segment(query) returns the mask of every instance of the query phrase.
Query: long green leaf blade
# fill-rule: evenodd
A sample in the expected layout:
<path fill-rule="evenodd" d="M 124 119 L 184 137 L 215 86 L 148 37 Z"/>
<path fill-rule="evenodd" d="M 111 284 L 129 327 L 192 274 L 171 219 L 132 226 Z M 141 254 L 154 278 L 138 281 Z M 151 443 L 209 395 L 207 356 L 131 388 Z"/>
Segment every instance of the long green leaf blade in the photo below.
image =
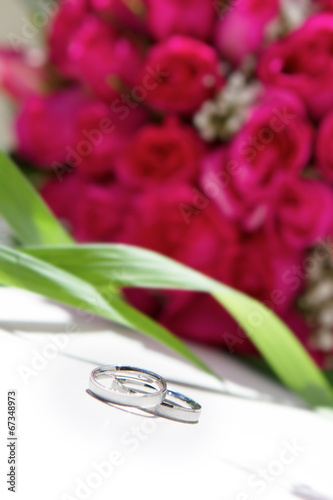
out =
<path fill-rule="evenodd" d="M 227 309 L 243 328 L 266 360 L 272 369 L 287 386 L 296 392 L 313 406 L 327 405 L 333 407 L 333 391 L 328 381 L 312 360 L 307 352 L 299 341 L 286 325 L 274 313 L 261 303 L 235 290 L 231 290 L 227 293 L 223 290 L 212 293 L 215 299 Z M 240 308 L 242 312 L 239 314 Z"/>
<path fill-rule="evenodd" d="M 69 245 L 74 242 L 69 235 L 53 215 L 41 198 L 12 161 L 0 150 L 0 213 L 10 226 L 22 243 L 26 245 Z"/>
<path fill-rule="evenodd" d="M 114 285 L 141 287 L 179 289 L 205 291 L 211 293 L 219 303 L 229 311 L 244 329 L 280 379 L 289 387 L 297 392 L 312 405 L 333 405 L 333 392 L 331 386 L 300 343 L 286 325 L 261 303 L 235 290 L 154 252 L 126 245 L 81 245 L 77 247 L 26 249 L 29 253 L 58 267 L 68 271 L 91 283 L 96 287 L 103 287 L 107 283 Z"/>
<path fill-rule="evenodd" d="M 170 332 L 123 301 L 119 295 L 115 293 L 113 287 L 108 287 L 109 292 L 106 297 L 101 294 L 89 283 L 61 269 L 54 267 L 46 262 L 30 256 L 18 251 L 0 246 L 0 284 L 16 287 L 32 291 L 54 300 L 105 318 L 131 328 L 137 329 L 154 339 L 209 373 L 214 374 L 189 348 Z"/>

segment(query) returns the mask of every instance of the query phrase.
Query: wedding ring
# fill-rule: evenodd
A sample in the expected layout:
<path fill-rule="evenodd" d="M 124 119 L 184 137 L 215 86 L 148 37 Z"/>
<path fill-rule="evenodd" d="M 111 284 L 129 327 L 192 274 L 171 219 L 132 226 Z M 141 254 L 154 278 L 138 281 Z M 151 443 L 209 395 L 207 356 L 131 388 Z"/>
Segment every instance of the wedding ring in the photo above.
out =
<path fill-rule="evenodd" d="M 157 407 L 151 410 L 149 409 L 145 409 L 146 412 L 151 413 L 157 416 L 185 423 L 197 423 L 199 420 L 201 412 L 201 405 L 182 394 L 169 390 L 168 390 L 165 399 Z"/>
<path fill-rule="evenodd" d="M 182 394 L 169 390 L 168 390 L 164 399 L 159 405 L 151 409 L 142 409 L 146 412 L 156 416 L 162 417 L 181 422 L 188 423 L 197 423 L 201 413 L 201 405 Z M 137 389 L 138 385 L 142 386 L 141 381 L 136 381 L 122 380 L 123 384 L 121 388 L 122 391 L 133 392 Z M 147 388 L 148 384 L 145 384 L 145 388 Z"/>
<path fill-rule="evenodd" d="M 143 409 L 151 409 L 161 404 L 167 392 L 166 382 L 162 377 L 152 372 L 133 367 L 125 366 L 106 365 L 93 370 L 90 377 L 89 386 L 90 391 L 101 399 L 117 404 L 128 406 L 132 406 Z M 123 385 L 127 383 L 139 383 L 139 388 L 134 390 L 129 390 Z M 107 385 L 102 384 L 100 380 L 107 381 Z"/>

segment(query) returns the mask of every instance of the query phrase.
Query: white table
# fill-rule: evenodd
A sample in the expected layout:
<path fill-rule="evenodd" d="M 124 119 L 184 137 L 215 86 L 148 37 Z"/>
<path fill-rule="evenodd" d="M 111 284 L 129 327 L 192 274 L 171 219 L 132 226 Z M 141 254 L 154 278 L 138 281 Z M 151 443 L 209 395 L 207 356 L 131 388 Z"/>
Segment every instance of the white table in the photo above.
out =
<path fill-rule="evenodd" d="M 247 500 L 259 498 L 270 500 L 294 500 L 299 497 L 291 493 L 293 485 L 307 484 L 325 494 L 321 500 L 328 499 L 333 490 L 332 468 L 333 432 L 332 420 L 304 409 L 299 399 L 277 384 L 262 377 L 228 355 L 209 348 L 191 345 L 220 375 L 232 382 L 224 385 L 181 360 L 140 334 L 127 331 L 101 320 L 88 318 L 29 293 L 13 289 L 0 288 L 0 365 L 2 369 L 0 404 L 1 460 L 0 499 L 14 498 L 6 489 L 5 478 L 8 468 L 6 450 L 6 414 L 7 390 L 17 390 L 17 445 L 17 499 L 54 500 L 132 498 L 137 500 L 155 498 L 160 499 L 179 498 L 222 500 Z M 199 425 L 188 425 L 161 419 L 149 418 L 116 409 L 93 398 L 86 393 L 90 371 L 97 365 L 110 363 L 132 365 L 155 371 L 170 381 L 170 388 L 186 394 L 199 402 L 203 408 Z M 263 394 L 289 405 L 259 401 Z M 227 390 L 238 393 L 240 397 L 229 396 L 222 392 Z"/>

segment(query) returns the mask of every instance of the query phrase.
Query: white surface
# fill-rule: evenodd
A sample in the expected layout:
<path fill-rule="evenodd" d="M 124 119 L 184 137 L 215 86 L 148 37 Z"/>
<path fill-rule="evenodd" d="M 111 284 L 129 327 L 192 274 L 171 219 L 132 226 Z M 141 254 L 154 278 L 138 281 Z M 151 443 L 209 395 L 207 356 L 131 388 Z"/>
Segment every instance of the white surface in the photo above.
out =
<path fill-rule="evenodd" d="M 287 492 L 291 484 L 309 483 L 328 496 L 333 490 L 332 478 L 333 422 L 306 410 L 227 396 L 219 393 L 220 386 L 218 382 L 161 349 L 140 335 L 114 329 L 113 325 L 75 314 L 28 293 L 2 288 L 0 292 L 0 365 L 2 369 L 0 404 L 1 459 L 0 499 L 14 498 L 6 489 L 5 478 L 8 469 L 6 449 L 6 403 L 8 390 L 17 389 L 18 442 L 18 466 L 17 499 L 54 500 L 130 498 L 149 499 L 189 498 L 198 500 L 205 496 L 213 500 L 250 500 L 258 498 L 283 500 L 299 498 Z M 199 425 L 188 425 L 161 419 L 152 419 L 119 410 L 90 397 L 86 392 L 90 372 L 95 365 L 104 363 L 131 364 L 158 372 L 167 379 L 180 380 L 193 386 L 170 384 L 171 388 L 185 393 L 202 404 L 203 411 Z M 237 382 L 255 388 L 255 381 L 261 378 L 256 374 L 249 378 L 251 371 L 218 352 L 206 348 L 200 350 L 214 365 L 218 364 L 220 373 Z M 118 451 L 123 459 L 106 478 L 96 475 L 96 465 L 109 460 L 111 455 Z M 258 495 L 259 487 L 250 486 L 249 480 L 259 482 L 254 476 L 261 469 L 278 472 L 276 476 L 268 475 L 269 483 L 260 481 L 265 491 Z M 289 393 L 263 379 L 264 392 L 290 399 Z M 98 486 L 85 491 L 78 489 L 78 485 L 95 479 Z M 293 442 L 302 449 L 294 457 L 286 450 Z M 283 464 L 280 457 L 288 457 L 289 464 Z M 213 390 L 202 390 L 201 385 Z M 62 344 L 61 350 L 54 343 Z M 76 333 L 65 333 L 76 329 Z"/>

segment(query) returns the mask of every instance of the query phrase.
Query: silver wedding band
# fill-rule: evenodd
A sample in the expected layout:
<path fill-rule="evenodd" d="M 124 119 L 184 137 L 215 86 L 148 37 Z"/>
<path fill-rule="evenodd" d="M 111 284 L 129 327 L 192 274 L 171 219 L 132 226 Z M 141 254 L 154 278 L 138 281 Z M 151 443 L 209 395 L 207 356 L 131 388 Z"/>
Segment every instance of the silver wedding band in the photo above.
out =
<path fill-rule="evenodd" d="M 167 390 L 167 384 L 165 380 L 155 373 L 143 369 L 125 366 L 106 365 L 93 370 L 90 377 L 89 388 L 92 393 L 104 401 L 120 405 L 129 406 L 141 409 L 150 414 L 168 419 L 186 423 L 197 423 L 201 413 L 201 406 L 191 399 L 179 393 L 173 391 Z M 107 385 L 100 383 L 106 379 Z"/>
<path fill-rule="evenodd" d="M 113 403 L 128 406 L 133 406 L 143 409 L 156 407 L 161 403 L 166 395 L 167 389 L 165 380 L 155 373 L 137 368 L 125 366 L 106 365 L 95 369 L 91 374 L 89 384 L 89 390 L 100 398 Z M 125 380 L 131 382 L 140 381 L 148 391 L 123 391 L 120 381 Z M 111 383 L 108 387 L 100 382 L 105 379 Z"/>
<path fill-rule="evenodd" d="M 160 405 L 159 405 L 152 411 L 146 409 L 145 411 L 161 417 L 181 422 L 192 423 L 197 423 L 199 419 L 201 412 L 201 405 L 200 405 L 191 399 L 187 397 L 182 394 L 172 391 L 168 390 L 165 398 Z"/>

